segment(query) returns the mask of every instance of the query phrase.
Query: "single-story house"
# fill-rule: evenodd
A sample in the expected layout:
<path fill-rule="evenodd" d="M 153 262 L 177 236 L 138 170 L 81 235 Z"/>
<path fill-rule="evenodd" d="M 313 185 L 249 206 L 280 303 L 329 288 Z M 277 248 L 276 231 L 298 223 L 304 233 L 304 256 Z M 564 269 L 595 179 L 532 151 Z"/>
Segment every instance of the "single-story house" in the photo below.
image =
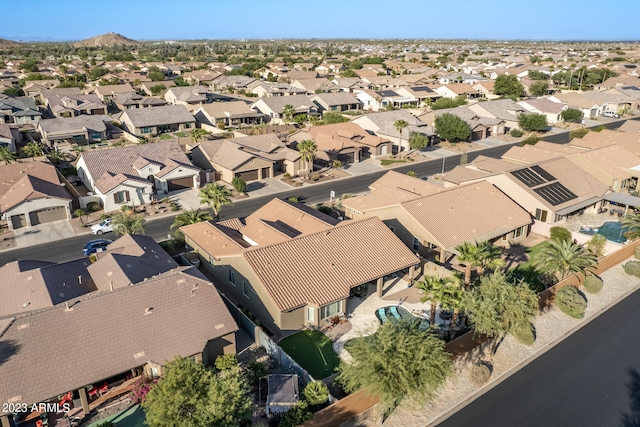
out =
<path fill-rule="evenodd" d="M 392 141 L 394 150 L 400 151 L 409 149 L 409 140 L 410 134 L 414 132 L 425 135 L 433 140 L 435 134 L 433 127 L 423 122 L 405 110 L 390 111 L 367 114 L 357 118 L 352 121 L 365 130 L 371 132 L 380 137 L 388 139 Z M 410 125 L 403 129 L 401 137 L 394 125 L 397 120 L 404 120 Z"/>
<path fill-rule="evenodd" d="M 132 86 L 128 83 L 123 84 L 101 86 L 97 86 L 93 89 L 93 93 L 102 101 L 106 103 L 110 102 L 112 98 L 118 95 L 131 95 L 136 93 Z"/>
<path fill-rule="evenodd" d="M 15 124 L 21 127 L 27 125 L 32 125 L 35 129 L 41 119 L 42 115 L 32 98 L 26 97 L 13 97 L 0 93 L 0 123 L 8 123 Z"/>
<path fill-rule="evenodd" d="M 331 112 L 335 111 L 340 112 L 360 109 L 360 101 L 355 96 L 348 92 L 329 92 L 325 93 L 320 93 L 312 97 L 312 99 L 318 106 L 321 112 L 327 111 Z"/>
<path fill-rule="evenodd" d="M 290 96 L 286 96 L 268 97 L 262 98 L 252 104 L 251 108 L 276 121 L 282 121 L 283 117 L 284 107 L 290 104 L 294 109 L 294 116 L 302 114 L 311 115 L 318 115 L 318 108 L 309 95 L 292 95 Z"/>
<path fill-rule="evenodd" d="M 42 137 L 43 141 L 53 146 L 60 142 L 83 144 L 105 140 L 108 138 L 107 127 L 105 121 L 110 123 L 112 119 L 107 116 L 99 116 L 83 115 L 71 117 L 41 120 L 38 125 L 38 129 Z"/>
<path fill-rule="evenodd" d="M 198 122 L 214 126 L 234 127 L 241 125 L 254 125 L 260 123 L 264 116 L 260 113 L 253 109 L 245 101 L 231 101 L 229 102 L 219 102 L 201 105 L 194 111 L 194 116 Z"/>
<path fill-rule="evenodd" d="M 188 132 L 196 127 L 196 121 L 184 105 L 167 105 L 150 108 L 125 110 L 120 117 L 120 121 L 125 129 L 132 134 L 139 136 L 155 135 L 168 132 Z"/>
<path fill-rule="evenodd" d="M 168 104 L 164 99 L 156 97 L 148 97 L 137 94 L 119 94 L 112 97 L 110 102 L 121 111 L 132 109 L 164 106 Z"/>

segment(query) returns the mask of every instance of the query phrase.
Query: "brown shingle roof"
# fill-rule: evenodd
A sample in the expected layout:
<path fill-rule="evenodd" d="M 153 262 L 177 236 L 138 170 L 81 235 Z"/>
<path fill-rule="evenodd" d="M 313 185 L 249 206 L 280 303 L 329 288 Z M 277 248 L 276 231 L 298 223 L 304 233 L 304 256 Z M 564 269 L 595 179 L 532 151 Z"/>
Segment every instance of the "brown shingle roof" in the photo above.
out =
<path fill-rule="evenodd" d="M 49 197 L 61 199 L 71 199 L 66 190 L 60 186 L 60 182 L 54 166 L 48 163 L 36 162 L 28 163 L 15 163 L 0 166 L 0 211 L 4 212 L 21 203 L 26 200 L 31 200 Z"/>

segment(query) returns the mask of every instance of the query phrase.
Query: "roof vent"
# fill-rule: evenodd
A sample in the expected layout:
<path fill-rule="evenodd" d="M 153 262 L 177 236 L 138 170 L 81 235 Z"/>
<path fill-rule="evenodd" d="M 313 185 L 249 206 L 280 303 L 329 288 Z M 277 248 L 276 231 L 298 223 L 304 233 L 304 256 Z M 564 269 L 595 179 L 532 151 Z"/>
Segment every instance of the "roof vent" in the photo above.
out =
<path fill-rule="evenodd" d="M 25 308 L 27 308 L 30 304 L 30 302 L 28 301 L 24 303 L 23 303 L 22 307 Z"/>
<path fill-rule="evenodd" d="M 18 330 L 22 330 L 23 329 L 29 328 L 30 324 L 28 323 L 24 323 L 26 324 L 22 324 L 17 327 Z"/>
<path fill-rule="evenodd" d="M 135 354 L 134 353 L 134 358 L 136 358 L 137 359 L 145 356 L 145 352 L 143 351 Z"/>
<path fill-rule="evenodd" d="M 145 311 L 145 315 L 152 314 L 153 310 L 153 307 L 148 307 L 150 308 L 146 308 Z"/>
<path fill-rule="evenodd" d="M 216 331 L 218 329 L 224 328 L 225 324 L 224 326 L 224 323 L 222 323 L 215 326 Z"/>

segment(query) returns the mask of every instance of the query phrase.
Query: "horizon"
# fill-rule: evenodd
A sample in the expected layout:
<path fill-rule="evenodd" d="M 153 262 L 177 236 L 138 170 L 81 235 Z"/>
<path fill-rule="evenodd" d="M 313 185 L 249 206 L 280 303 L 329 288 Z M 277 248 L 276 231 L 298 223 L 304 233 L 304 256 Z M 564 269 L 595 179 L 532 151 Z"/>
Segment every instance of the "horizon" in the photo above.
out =
<path fill-rule="evenodd" d="M 265 4 L 256 0 L 246 0 L 240 7 L 234 2 L 203 4 L 194 0 L 183 0 L 179 6 L 185 13 L 176 13 L 176 5 L 168 0 L 140 0 L 132 4 L 123 0 L 112 0 L 108 8 L 117 12 L 118 19 L 100 20 L 105 15 L 104 6 L 72 0 L 65 2 L 64 11 L 57 3 L 41 0 L 33 0 L 29 5 L 35 12 L 30 15 L 28 33 L 20 20 L 7 20 L 0 31 L 0 38 L 21 42 L 76 42 L 112 32 L 140 42 L 215 40 L 225 41 L 244 40 L 266 41 L 277 40 L 430 40 L 560 42 L 637 42 L 640 38 L 634 18 L 640 14 L 640 2 L 629 4 L 628 0 L 611 0 L 605 7 L 617 13 L 602 14 L 601 2 L 583 0 L 578 7 L 549 0 L 541 0 L 532 8 L 524 4 L 513 4 L 505 0 L 495 0 L 481 6 L 471 0 L 459 0 L 453 10 L 446 3 L 427 4 L 418 0 L 400 0 L 390 6 L 381 0 L 345 3 L 331 0 L 322 4 L 288 4 L 282 1 Z M 25 11 L 18 2 L 11 2 L 4 7 L 7 16 L 18 16 Z M 150 13 L 152 25 L 140 19 L 141 10 Z M 77 25 L 90 19 L 90 25 Z M 55 31 L 51 31 L 51 22 L 55 22 Z"/>

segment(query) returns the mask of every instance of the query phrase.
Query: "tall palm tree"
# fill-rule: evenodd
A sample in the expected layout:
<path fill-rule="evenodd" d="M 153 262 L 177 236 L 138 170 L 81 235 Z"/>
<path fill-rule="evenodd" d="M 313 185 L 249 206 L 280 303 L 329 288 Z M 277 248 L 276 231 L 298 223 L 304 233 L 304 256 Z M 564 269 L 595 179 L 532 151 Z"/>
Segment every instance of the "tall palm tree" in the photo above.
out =
<path fill-rule="evenodd" d="M 15 155 L 6 147 L 0 147 L 0 160 L 5 162 L 7 165 L 11 163 L 15 160 Z"/>
<path fill-rule="evenodd" d="M 459 312 L 462 308 L 464 292 L 457 282 L 452 281 L 443 287 L 440 293 L 440 306 L 445 309 L 453 312 L 451 320 L 450 335 L 452 339 L 455 335 L 454 328 L 457 322 Z"/>
<path fill-rule="evenodd" d="M 559 281 L 563 280 L 573 273 L 584 273 L 593 270 L 597 263 L 597 257 L 582 245 L 568 241 L 558 241 L 550 240 L 536 255 L 533 261 L 533 265 L 542 271 L 555 274 Z"/>
<path fill-rule="evenodd" d="M 191 139 L 194 143 L 198 142 L 201 138 L 211 133 L 206 130 L 201 128 L 194 128 L 189 134 Z"/>
<path fill-rule="evenodd" d="M 178 229 L 183 226 L 212 220 L 212 215 L 208 211 L 199 209 L 191 209 L 180 214 L 175 217 L 174 221 L 170 227 L 173 230 Z"/>
<path fill-rule="evenodd" d="M 472 268 L 480 265 L 483 258 L 483 251 L 481 246 L 476 242 L 472 243 L 466 242 L 454 248 L 458 251 L 458 261 L 465 264 L 464 284 L 466 289 L 470 285 Z"/>
<path fill-rule="evenodd" d="M 435 320 L 436 309 L 441 300 L 441 293 L 444 287 L 453 282 L 452 278 L 448 277 L 424 276 L 424 281 L 418 281 L 415 286 L 416 288 L 425 291 L 420 301 L 424 303 L 428 301 L 430 302 L 430 324 L 434 326 L 436 318 Z"/>
<path fill-rule="evenodd" d="M 623 228 L 627 230 L 624 235 L 630 240 L 634 240 L 640 237 L 640 211 L 634 211 L 634 212 L 627 214 L 621 221 Z"/>
<path fill-rule="evenodd" d="M 495 270 L 496 269 L 504 266 L 505 264 L 504 260 L 501 257 L 501 249 L 494 245 L 489 241 L 485 241 L 478 244 L 480 251 L 480 255 L 477 266 L 477 271 L 478 275 L 482 275 L 485 269 Z"/>
<path fill-rule="evenodd" d="M 199 195 L 201 203 L 209 204 L 213 210 L 214 217 L 218 217 L 221 207 L 225 205 L 232 205 L 231 196 L 231 191 L 223 185 L 215 183 L 209 183 L 200 189 Z"/>
<path fill-rule="evenodd" d="M 132 234 L 144 234 L 144 227 L 145 219 L 140 215 L 130 215 L 123 213 L 119 213 L 112 216 L 113 219 L 112 224 L 113 228 L 113 232 L 117 235 Z"/>
<path fill-rule="evenodd" d="M 313 172 L 313 162 L 316 157 L 317 147 L 316 143 L 311 140 L 302 140 L 297 146 L 297 148 L 300 153 L 302 158 L 307 164 L 307 168 L 309 172 Z"/>
<path fill-rule="evenodd" d="M 399 133 L 399 138 L 400 136 L 399 143 L 400 148 L 402 145 L 402 135 L 403 129 L 409 126 L 408 122 L 402 119 L 401 119 L 394 121 L 394 126 Z"/>

